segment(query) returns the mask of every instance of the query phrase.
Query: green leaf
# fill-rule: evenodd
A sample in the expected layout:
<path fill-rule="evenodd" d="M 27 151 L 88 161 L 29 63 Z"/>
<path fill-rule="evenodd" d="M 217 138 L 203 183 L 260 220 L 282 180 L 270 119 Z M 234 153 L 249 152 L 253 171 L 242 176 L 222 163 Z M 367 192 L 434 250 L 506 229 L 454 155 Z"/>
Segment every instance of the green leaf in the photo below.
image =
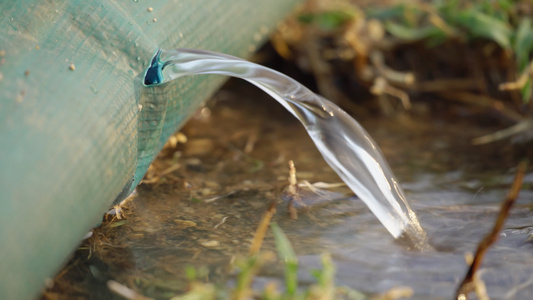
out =
<path fill-rule="evenodd" d="M 274 236 L 279 258 L 284 261 L 286 267 L 285 272 L 286 287 L 286 291 L 288 295 L 295 295 L 297 290 L 297 279 L 298 261 L 295 253 L 286 235 L 282 231 L 276 223 L 272 223 L 271 226 Z"/>
<path fill-rule="evenodd" d="M 297 258 L 295 253 L 287 237 L 276 223 L 272 223 L 271 226 L 275 239 L 276 247 L 277 248 L 279 257 L 285 262 L 297 262 Z"/>
<path fill-rule="evenodd" d="M 528 103 L 530 101 L 532 93 L 532 82 L 529 78 L 526 84 L 521 90 L 521 95 L 524 102 L 524 103 Z"/>
<path fill-rule="evenodd" d="M 319 22 L 319 26 L 324 29 L 335 29 L 343 25 L 352 18 L 353 15 L 350 14 L 344 11 L 333 11 L 331 12 L 326 12 L 320 15 L 318 20 Z"/>
<path fill-rule="evenodd" d="M 109 225 L 109 227 L 113 228 L 115 227 L 119 227 L 124 225 L 128 223 L 128 220 L 119 220 L 121 221 L 114 222 Z"/>
<path fill-rule="evenodd" d="M 191 197 L 190 200 L 195 203 L 202 203 L 203 201 L 195 197 Z"/>
<path fill-rule="evenodd" d="M 301 14 L 297 16 L 298 21 L 305 24 L 311 24 L 313 22 L 315 15 L 313 14 Z"/>
<path fill-rule="evenodd" d="M 413 41 L 420 40 L 445 34 L 438 28 L 433 26 L 429 26 L 418 28 L 413 28 L 391 22 L 385 23 L 385 28 L 389 33 L 398 38 Z"/>
<path fill-rule="evenodd" d="M 195 267 L 190 265 L 189 265 L 185 267 L 185 271 L 186 277 L 189 281 L 193 281 L 197 279 L 197 272 Z"/>
<path fill-rule="evenodd" d="M 346 9 L 341 11 L 327 11 L 314 14 L 302 14 L 297 17 L 299 21 L 305 24 L 309 24 L 313 23 L 322 29 L 327 30 L 333 30 L 338 28 L 343 25 L 355 16 L 355 12 L 347 11 Z"/>
<path fill-rule="evenodd" d="M 374 18 L 380 20 L 388 20 L 400 18 L 403 18 L 405 12 L 406 6 L 405 4 L 399 4 L 393 6 L 389 8 L 376 7 L 372 7 L 366 10 L 365 13 L 367 17 L 367 19 L 371 19 Z"/>
<path fill-rule="evenodd" d="M 264 262 L 264 257 L 260 255 L 255 255 L 249 256 L 245 258 L 238 258 L 234 264 L 239 267 L 240 271 L 237 277 L 237 282 L 234 291 L 234 299 L 243 299 L 236 296 L 237 295 L 241 296 L 246 294 L 249 290 L 254 277 L 255 277 L 261 266 Z"/>
<path fill-rule="evenodd" d="M 512 12 L 515 6 L 516 5 L 515 0 L 499 0 L 498 2 L 497 0 L 498 8 L 508 13 Z"/>
<path fill-rule="evenodd" d="M 458 13 L 454 19 L 456 23 L 464 28 L 472 38 L 486 38 L 492 40 L 500 45 L 503 49 L 509 49 L 511 46 L 511 42 L 512 30 L 508 24 L 494 17 L 472 9 L 468 9 Z"/>
<path fill-rule="evenodd" d="M 520 22 L 517 29 L 514 46 L 514 51 L 516 56 L 517 62 L 517 67 L 521 73 L 528 64 L 531 51 L 532 53 L 533 45 L 533 31 L 532 22 L 530 18 L 523 18 Z"/>
<path fill-rule="evenodd" d="M 528 67 L 531 54 L 533 50 L 533 27 L 531 18 L 525 18 L 521 19 L 517 29 L 514 44 L 514 51 L 516 59 L 517 68 L 521 74 L 524 70 Z M 532 88 L 531 79 L 528 79 L 527 84 L 520 90 L 523 101 L 527 103 L 530 99 L 532 94 Z"/>

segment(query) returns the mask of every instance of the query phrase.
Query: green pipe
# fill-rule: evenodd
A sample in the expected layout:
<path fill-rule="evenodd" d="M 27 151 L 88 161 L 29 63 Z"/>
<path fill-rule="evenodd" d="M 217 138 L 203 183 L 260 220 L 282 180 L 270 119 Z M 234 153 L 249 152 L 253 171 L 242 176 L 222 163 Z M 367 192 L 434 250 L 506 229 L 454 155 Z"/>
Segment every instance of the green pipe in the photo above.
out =
<path fill-rule="evenodd" d="M 221 84 L 225 78 L 212 76 L 187 77 L 161 90 L 169 96 L 167 103 L 152 103 L 138 92 L 136 78 L 145 70 L 157 48 L 198 48 L 221 52 L 245 58 L 255 51 L 278 21 L 291 11 L 298 0 L 251 0 L 107 1 L 58 0 L 44 1 L 19 0 L 15 1 L 0 1 L 0 280 L 1 299 L 29 299 L 37 297 L 47 278 L 51 278 L 91 227 L 100 222 L 103 213 L 117 197 L 123 197 L 136 185 L 163 144 Z M 157 113 L 161 120 L 150 120 L 151 113 Z"/>

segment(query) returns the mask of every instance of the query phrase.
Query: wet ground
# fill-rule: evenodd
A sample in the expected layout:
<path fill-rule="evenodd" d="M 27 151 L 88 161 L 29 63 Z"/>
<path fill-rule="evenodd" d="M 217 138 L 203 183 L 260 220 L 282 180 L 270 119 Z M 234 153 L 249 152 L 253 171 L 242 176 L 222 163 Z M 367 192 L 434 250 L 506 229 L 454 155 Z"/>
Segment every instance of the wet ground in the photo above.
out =
<path fill-rule="evenodd" d="M 437 119 L 401 116 L 385 118 L 368 118 L 360 121 L 381 146 L 437 251 L 423 253 L 410 250 L 393 239 L 367 208 L 344 187 L 333 188 L 323 199 L 307 191 L 308 208 L 300 210 L 298 220 L 290 219 L 283 197 L 288 175 L 288 160 L 295 160 L 298 181 L 340 183 L 340 179 L 325 163 L 300 124 L 278 104 L 254 88 L 234 81 L 221 90 L 191 121 L 182 131 L 188 143 L 166 147 L 149 173 L 147 183 L 138 186 L 138 196 L 125 211 L 125 219 L 106 222 L 83 244 L 56 278 L 54 286 L 43 297 L 55 299 L 121 299 L 108 290 L 106 283 L 111 278 L 149 297 L 166 300 L 186 289 L 185 267 L 190 265 L 206 270 L 202 280 L 230 286 L 234 280 L 231 262 L 238 253 L 246 254 L 260 218 L 274 200 L 279 203 L 275 220 L 288 236 L 300 260 L 300 284 L 312 283 L 311 271 L 320 267 L 320 253 L 331 253 L 337 268 L 336 282 L 369 294 L 380 293 L 397 286 L 410 286 L 415 292 L 414 299 L 450 299 L 467 269 L 463 254 L 474 251 L 479 241 L 491 227 L 502 199 L 506 196 L 519 160 L 532 153 L 527 147 L 515 147 L 506 142 L 472 147 L 470 139 L 491 132 L 491 127 L 481 126 L 455 115 Z M 480 270 L 491 299 L 533 299 L 533 242 L 528 241 L 533 234 L 533 173 L 528 171 L 524 186 L 500 239 L 488 253 Z M 260 272 L 256 285 L 283 278 L 283 266 L 272 264 Z M 275 251 L 272 235 L 268 233 L 263 250 Z"/>

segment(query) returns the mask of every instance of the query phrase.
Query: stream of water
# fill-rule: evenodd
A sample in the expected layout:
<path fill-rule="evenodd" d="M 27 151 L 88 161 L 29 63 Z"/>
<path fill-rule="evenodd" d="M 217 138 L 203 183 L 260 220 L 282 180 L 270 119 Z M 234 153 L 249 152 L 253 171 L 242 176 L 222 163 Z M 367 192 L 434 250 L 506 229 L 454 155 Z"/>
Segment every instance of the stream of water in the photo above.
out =
<path fill-rule="evenodd" d="M 376 143 L 362 126 L 343 110 L 330 101 L 314 93 L 290 77 L 268 68 L 236 57 L 202 50 L 184 49 L 158 50 L 145 74 L 144 84 L 148 86 L 162 85 L 183 76 L 202 74 L 217 74 L 241 78 L 260 88 L 280 103 L 302 123 L 325 160 L 354 193 L 365 203 L 394 238 L 407 237 L 417 249 L 427 249 L 426 236 L 400 185 L 394 176 Z"/>

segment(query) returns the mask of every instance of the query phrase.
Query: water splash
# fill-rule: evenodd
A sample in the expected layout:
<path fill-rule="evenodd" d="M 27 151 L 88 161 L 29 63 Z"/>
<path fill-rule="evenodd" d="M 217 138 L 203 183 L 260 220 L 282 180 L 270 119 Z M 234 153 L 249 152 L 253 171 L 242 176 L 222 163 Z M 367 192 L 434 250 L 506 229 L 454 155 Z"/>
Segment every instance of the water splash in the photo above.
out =
<path fill-rule="evenodd" d="M 401 187 L 395 178 L 377 145 L 360 124 L 339 107 L 328 100 L 314 93 L 293 79 L 278 72 L 233 56 L 200 50 L 188 49 L 164 50 L 159 49 L 144 76 L 144 84 L 147 86 L 162 85 L 181 76 L 203 74 L 218 74 L 241 78 L 255 85 L 270 95 L 301 121 L 310 136 L 326 161 L 359 198 L 365 203 L 394 238 L 408 237 L 417 248 L 426 248 L 426 236 L 407 200 Z"/>

